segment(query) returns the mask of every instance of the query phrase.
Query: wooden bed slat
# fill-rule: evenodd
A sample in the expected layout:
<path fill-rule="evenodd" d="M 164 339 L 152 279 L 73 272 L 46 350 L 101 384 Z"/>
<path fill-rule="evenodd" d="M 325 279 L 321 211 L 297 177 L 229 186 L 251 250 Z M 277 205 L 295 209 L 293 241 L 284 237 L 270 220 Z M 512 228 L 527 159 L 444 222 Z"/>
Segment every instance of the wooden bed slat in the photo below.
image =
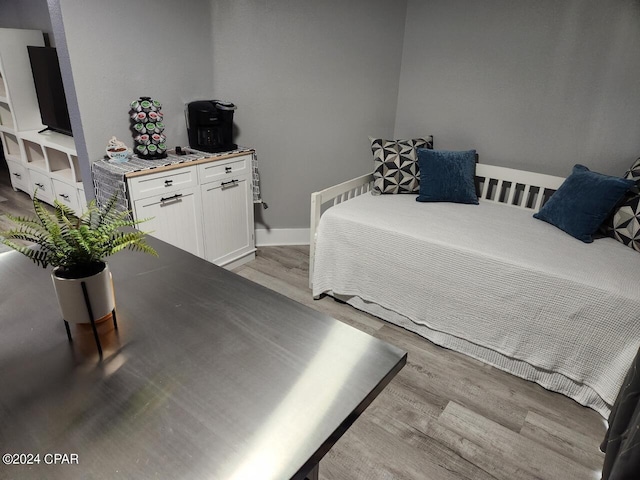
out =
<path fill-rule="evenodd" d="M 515 204 L 514 205 L 514 200 L 517 189 L 517 184 L 513 183 L 512 183 L 509 190 L 509 194 L 508 198 L 506 202 L 509 205 L 515 206 L 519 206 L 521 205 Z"/>

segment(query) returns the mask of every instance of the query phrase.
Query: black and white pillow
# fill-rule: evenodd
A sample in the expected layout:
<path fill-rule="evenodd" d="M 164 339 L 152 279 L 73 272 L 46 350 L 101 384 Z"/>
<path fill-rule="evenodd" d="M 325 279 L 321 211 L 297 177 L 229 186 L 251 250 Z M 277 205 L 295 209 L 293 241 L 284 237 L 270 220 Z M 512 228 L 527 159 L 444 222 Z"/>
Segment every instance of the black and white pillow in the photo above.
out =
<path fill-rule="evenodd" d="M 615 239 L 639 252 L 640 252 L 640 194 L 637 194 L 628 200 L 614 212 L 613 219 L 613 226 L 612 235 Z"/>
<path fill-rule="evenodd" d="M 636 194 L 640 193 L 640 158 L 638 158 L 631 167 L 626 173 L 624 178 L 633 180 L 636 182 L 636 186 L 630 190 L 632 193 Z"/>
<path fill-rule="evenodd" d="M 427 137 L 408 140 L 390 140 L 370 137 L 371 145 L 374 161 L 374 185 L 372 190 L 373 194 L 419 193 L 419 173 L 417 149 L 422 148 L 433 149 L 433 136 L 425 136 Z"/>
<path fill-rule="evenodd" d="M 616 207 L 610 216 L 603 225 L 603 232 L 635 250 L 640 252 L 640 158 L 638 158 L 626 173 L 624 178 L 634 180 L 636 184 Z"/>

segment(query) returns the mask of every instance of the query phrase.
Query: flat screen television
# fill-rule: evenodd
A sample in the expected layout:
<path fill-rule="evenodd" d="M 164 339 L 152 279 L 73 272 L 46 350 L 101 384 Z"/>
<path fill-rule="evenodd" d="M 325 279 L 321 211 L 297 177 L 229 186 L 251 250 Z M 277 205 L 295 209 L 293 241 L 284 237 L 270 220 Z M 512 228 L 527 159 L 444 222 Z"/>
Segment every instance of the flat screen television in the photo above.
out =
<path fill-rule="evenodd" d="M 47 127 L 41 131 L 51 130 L 68 135 L 72 135 L 71 125 L 57 53 L 54 47 L 27 46 L 42 122 Z"/>

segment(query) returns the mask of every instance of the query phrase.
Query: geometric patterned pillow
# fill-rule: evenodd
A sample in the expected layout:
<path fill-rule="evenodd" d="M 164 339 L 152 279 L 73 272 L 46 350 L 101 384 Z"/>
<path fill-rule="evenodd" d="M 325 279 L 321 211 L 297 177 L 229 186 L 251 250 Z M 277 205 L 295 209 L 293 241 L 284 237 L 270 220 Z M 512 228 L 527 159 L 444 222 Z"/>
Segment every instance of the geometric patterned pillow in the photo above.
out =
<path fill-rule="evenodd" d="M 433 149 L 433 136 L 408 140 L 397 140 L 375 139 L 369 136 L 374 160 L 374 183 L 372 191 L 374 195 L 384 194 L 419 193 L 419 175 L 418 158 L 416 149 L 421 148 Z"/>
<path fill-rule="evenodd" d="M 640 195 L 638 194 L 627 200 L 614 212 L 612 226 L 612 236 L 617 240 L 639 252 L 640 252 Z"/>
<path fill-rule="evenodd" d="M 624 178 L 629 179 L 636 181 L 636 187 L 632 188 L 631 191 L 633 193 L 640 193 L 640 158 L 638 158 L 631 167 L 626 173 Z"/>
<path fill-rule="evenodd" d="M 610 215 L 603 223 L 600 230 L 605 234 L 640 252 L 640 216 L 638 203 L 640 198 L 640 159 L 639 157 L 625 174 L 624 178 L 636 181 L 636 183 L 616 206 Z"/>

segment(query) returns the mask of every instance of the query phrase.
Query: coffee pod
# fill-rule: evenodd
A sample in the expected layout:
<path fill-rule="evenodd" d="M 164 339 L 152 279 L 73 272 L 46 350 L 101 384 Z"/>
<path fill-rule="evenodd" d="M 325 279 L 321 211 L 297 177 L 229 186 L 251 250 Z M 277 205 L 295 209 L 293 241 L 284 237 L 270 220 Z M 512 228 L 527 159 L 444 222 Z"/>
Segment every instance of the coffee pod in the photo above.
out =
<path fill-rule="evenodd" d="M 151 144 L 146 147 L 149 155 L 153 155 L 157 153 L 158 152 L 158 148 L 156 145 L 152 144 Z"/>
<path fill-rule="evenodd" d="M 138 135 L 134 140 L 138 143 L 144 145 L 148 145 L 150 142 L 150 137 L 148 134 L 144 134 L 142 135 Z"/>
<path fill-rule="evenodd" d="M 158 151 L 158 153 L 163 153 L 167 150 L 166 145 L 165 143 L 160 143 L 157 145 Z"/>
<path fill-rule="evenodd" d="M 136 153 L 139 155 L 145 156 L 148 155 L 148 151 L 147 146 L 143 145 L 138 145 L 136 148 Z"/>
<path fill-rule="evenodd" d="M 156 131 L 161 132 L 165 129 L 165 125 L 161 122 L 158 122 L 154 125 L 156 126 L 158 130 Z"/>
<path fill-rule="evenodd" d="M 134 122 L 139 123 L 143 123 L 145 122 L 147 118 L 147 114 L 144 112 L 134 112 L 131 116 L 131 118 Z"/>
<path fill-rule="evenodd" d="M 142 110 L 141 104 L 140 106 L 140 101 L 136 100 L 133 100 L 130 105 L 132 111 L 139 112 Z"/>
<path fill-rule="evenodd" d="M 160 121 L 160 119 L 158 113 L 154 111 L 150 111 L 147 115 L 150 121 L 156 123 L 154 122 Z"/>
<path fill-rule="evenodd" d="M 145 123 L 146 133 L 147 133 L 151 134 L 155 132 L 156 132 L 156 124 L 150 122 L 146 124 Z"/>
<path fill-rule="evenodd" d="M 162 104 L 158 101 L 156 100 L 152 100 L 152 103 L 155 108 L 155 110 L 160 110 L 162 108 Z"/>
<path fill-rule="evenodd" d="M 151 135 L 151 140 L 152 140 L 154 144 L 159 144 L 162 138 L 162 137 L 159 133 L 155 133 Z"/>
<path fill-rule="evenodd" d="M 140 102 L 140 105 L 143 112 L 148 112 L 152 110 L 152 102 L 148 100 L 144 100 Z"/>
<path fill-rule="evenodd" d="M 147 131 L 145 127 L 145 124 L 141 123 L 135 123 L 133 127 L 135 131 L 139 134 L 143 134 L 147 133 Z"/>

